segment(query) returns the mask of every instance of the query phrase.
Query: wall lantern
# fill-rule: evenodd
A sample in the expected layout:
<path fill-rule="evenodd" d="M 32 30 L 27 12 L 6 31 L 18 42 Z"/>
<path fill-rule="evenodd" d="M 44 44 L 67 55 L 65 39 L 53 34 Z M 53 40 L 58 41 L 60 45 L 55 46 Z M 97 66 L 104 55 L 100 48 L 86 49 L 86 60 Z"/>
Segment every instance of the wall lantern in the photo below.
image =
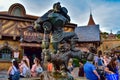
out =
<path fill-rule="evenodd" d="M 16 59 L 20 58 L 19 57 L 20 52 L 19 51 L 17 47 L 13 53 L 13 57 Z"/>

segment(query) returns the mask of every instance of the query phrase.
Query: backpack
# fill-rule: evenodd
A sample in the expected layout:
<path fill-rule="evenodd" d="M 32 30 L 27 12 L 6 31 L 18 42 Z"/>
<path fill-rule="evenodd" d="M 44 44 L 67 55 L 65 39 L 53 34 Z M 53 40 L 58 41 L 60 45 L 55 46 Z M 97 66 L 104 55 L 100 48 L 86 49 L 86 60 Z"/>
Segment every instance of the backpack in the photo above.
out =
<path fill-rule="evenodd" d="M 18 69 L 16 72 L 14 68 L 13 68 L 15 72 L 13 76 L 12 74 L 12 80 L 19 80 L 20 78 L 20 71 Z"/>
<path fill-rule="evenodd" d="M 39 75 L 39 73 L 43 72 L 43 68 L 40 66 L 36 68 L 36 71 Z"/>
<path fill-rule="evenodd" d="M 103 60 L 99 58 L 98 61 L 98 66 L 103 66 Z"/>

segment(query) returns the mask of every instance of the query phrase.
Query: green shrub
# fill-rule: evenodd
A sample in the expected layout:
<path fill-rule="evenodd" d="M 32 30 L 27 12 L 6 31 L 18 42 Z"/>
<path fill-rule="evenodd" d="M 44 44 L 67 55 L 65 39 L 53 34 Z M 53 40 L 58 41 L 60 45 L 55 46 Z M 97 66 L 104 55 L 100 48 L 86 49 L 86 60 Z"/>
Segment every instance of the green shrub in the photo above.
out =
<path fill-rule="evenodd" d="M 86 59 L 82 59 L 83 63 L 84 64 L 85 64 L 87 60 Z"/>
<path fill-rule="evenodd" d="M 75 58 L 73 58 L 73 66 L 75 67 L 79 67 L 79 60 Z"/>
<path fill-rule="evenodd" d="M 79 60 L 75 58 L 73 58 L 73 66 L 75 67 L 79 67 Z M 85 64 L 87 60 L 86 59 L 82 59 L 83 63 L 84 64 Z"/>

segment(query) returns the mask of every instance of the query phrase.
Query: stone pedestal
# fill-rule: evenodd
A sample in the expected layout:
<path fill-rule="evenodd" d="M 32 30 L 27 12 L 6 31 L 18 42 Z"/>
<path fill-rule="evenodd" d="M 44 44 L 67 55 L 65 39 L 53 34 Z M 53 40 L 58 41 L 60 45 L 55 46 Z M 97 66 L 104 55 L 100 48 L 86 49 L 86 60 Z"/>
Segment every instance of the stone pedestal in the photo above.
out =
<path fill-rule="evenodd" d="M 74 79 L 70 73 L 58 72 L 49 72 L 45 71 L 41 73 L 40 76 L 40 80 L 74 80 Z"/>

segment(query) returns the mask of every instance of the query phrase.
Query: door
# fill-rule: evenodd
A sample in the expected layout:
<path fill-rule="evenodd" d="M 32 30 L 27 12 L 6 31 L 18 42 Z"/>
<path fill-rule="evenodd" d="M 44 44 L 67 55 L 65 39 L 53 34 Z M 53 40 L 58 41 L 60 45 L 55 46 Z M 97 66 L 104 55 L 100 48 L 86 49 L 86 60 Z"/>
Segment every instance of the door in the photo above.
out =
<path fill-rule="evenodd" d="M 30 67 L 32 67 L 34 58 L 36 57 L 41 60 L 41 55 L 42 49 L 37 47 L 25 47 L 24 50 L 24 54 L 29 58 L 30 62 Z"/>

